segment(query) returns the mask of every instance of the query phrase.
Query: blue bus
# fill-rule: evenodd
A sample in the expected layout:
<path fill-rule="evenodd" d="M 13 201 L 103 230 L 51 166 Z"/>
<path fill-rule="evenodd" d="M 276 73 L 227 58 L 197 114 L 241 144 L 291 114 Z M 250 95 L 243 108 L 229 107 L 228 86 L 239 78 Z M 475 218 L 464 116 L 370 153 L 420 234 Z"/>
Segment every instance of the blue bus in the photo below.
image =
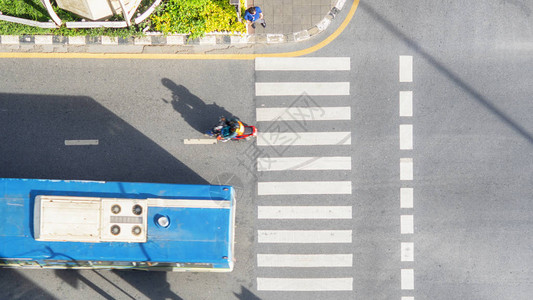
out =
<path fill-rule="evenodd" d="M 174 271 L 232 271 L 233 264 L 235 221 L 235 194 L 232 186 L 86 181 L 0 178 L 0 267 L 21 268 L 84 269 L 128 269 Z"/>

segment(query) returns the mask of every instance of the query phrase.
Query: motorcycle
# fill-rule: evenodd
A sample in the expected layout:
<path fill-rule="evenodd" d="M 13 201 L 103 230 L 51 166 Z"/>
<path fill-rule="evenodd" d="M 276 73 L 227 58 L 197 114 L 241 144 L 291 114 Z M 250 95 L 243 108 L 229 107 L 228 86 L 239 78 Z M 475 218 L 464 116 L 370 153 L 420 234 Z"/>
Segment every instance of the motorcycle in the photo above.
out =
<path fill-rule="evenodd" d="M 231 134 L 231 127 L 230 123 L 226 121 L 225 117 L 221 117 L 218 124 L 211 129 L 207 130 L 204 134 L 208 136 L 215 137 L 217 140 L 228 141 L 223 138 Z M 240 125 L 236 129 L 238 135 L 230 139 L 233 140 L 247 140 L 257 136 L 257 130 L 255 126 L 246 125 L 241 122 L 237 120 L 235 121 Z"/>

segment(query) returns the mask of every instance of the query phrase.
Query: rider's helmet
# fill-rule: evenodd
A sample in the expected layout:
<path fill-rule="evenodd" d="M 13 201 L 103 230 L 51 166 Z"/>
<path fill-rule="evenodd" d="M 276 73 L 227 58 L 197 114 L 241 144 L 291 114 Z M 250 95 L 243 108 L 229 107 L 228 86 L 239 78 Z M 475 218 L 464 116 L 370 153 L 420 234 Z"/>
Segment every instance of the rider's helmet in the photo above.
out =
<path fill-rule="evenodd" d="M 232 131 L 237 133 L 237 135 L 242 135 L 244 132 L 244 126 L 242 122 L 238 120 L 233 120 L 231 123 L 231 127 Z"/>

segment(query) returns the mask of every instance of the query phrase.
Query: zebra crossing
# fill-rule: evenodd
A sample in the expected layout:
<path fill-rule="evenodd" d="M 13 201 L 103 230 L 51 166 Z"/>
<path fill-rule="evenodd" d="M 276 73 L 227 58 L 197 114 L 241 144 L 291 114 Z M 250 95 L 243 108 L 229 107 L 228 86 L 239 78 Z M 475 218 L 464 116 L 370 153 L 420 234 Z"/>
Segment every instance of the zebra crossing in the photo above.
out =
<path fill-rule="evenodd" d="M 352 183 L 350 175 L 352 163 L 351 152 L 352 139 L 349 71 L 351 70 L 349 57 L 307 57 L 303 58 L 256 58 L 255 63 L 256 78 L 255 91 L 257 105 L 256 116 L 259 132 L 257 147 L 260 151 L 256 163 L 258 175 L 257 194 L 258 198 L 257 217 L 257 274 L 256 283 L 258 292 L 353 292 L 352 268 L 353 264 L 352 230 L 350 224 L 352 217 Z M 308 77 L 310 72 L 318 72 L 323 82 L 292 80 Z M 334 106 L 328 105 L 333 98 L 342 105 Z M 317 131 L 328 126 L 341 129 Z M 328 196 L 329 201 L 319 201 Z M 315 124 L 330 124 L 321 127 Z"/>

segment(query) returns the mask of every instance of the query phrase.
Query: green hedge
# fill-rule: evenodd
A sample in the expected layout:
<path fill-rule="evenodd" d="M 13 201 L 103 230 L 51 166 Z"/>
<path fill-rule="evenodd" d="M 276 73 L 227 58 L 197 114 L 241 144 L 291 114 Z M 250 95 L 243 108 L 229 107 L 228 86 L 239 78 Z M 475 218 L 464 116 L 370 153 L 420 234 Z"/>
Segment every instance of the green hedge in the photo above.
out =
<path fill-rule="evenodd" d="M 235 7 L 229 4 L 229 0 L 168 0 L 161 9 L 151 15 L 152 27 L 156 30 L 168 34 L 178 33 L 185 34 L 190 34 L 190 38 L 194 38 L 202 36 L 208 32 L 222 31 L 237 32 L 245 32 L 245 25 L 237 21 L 237 17 Z"/>
<path fill-rule="evenodd" d="M 206 33 L 219 31 L 240 32 L 244 33 L 246 29 L 244 24 L 237 21 L 237 17 L 234 6 L 230 5 L 228 0 L 165 0 L 148 19 L 141 24 L 127 28 L 68 29 L 64 26 L 57 29 L 46 29 L 8 22 L 0 21 L 0 35 L 17 35 L 50 34 L 71 36 L 80 35 L 89 35 L 93 36 L 102 35 L 127 37 L 142 35 L 142 30 L 148 26 L 150 31 L 159 31 L 165 34 L 190 34 L 190 39 L 202 36 Z M 47 22 L 50 18 L 46 10 L 39 0 L 0 0 L 0 12 L 6 15 L 42 22 Z M 80 17 L 66 11 L 57 8 L 52 1 L 55 11 L 63 21 L 79 21 Z M 153 1 L 144 0 L 141 6 L 147 6 L 138 10 L 143 12 Z M 122 20 L 122 15 L 113 16 L 113 20 Z M 240 0 L 243 8 L 245 0 Z"/>

